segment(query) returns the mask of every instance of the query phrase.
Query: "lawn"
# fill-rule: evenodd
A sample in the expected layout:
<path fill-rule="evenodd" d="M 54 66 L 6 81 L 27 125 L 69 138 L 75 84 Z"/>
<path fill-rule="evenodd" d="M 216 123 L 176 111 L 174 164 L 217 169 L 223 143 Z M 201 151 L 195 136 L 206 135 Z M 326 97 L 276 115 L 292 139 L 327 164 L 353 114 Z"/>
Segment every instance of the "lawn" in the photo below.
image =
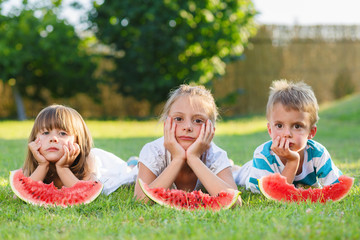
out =
<path fill-rule="evenodd" d="M 8 182 L 9 171 L 21 167 L 25 155 L 27 138 L 32 126 L 32 121 L 19 122 L 11 121 L 0 121 L 0 239 L 360 239 L 360 201 L 359 197 L 360 157 L 360 95 L 354 95 L 336 102 L 321 106 L 320 120 L 318 124 L 318 132 L 315 139 L 327 147 L 335 163 L 345 175 L 355 177 L 355 184 L 349 195 L 340 202 L 323 204 L 312 203 L 290 204 L 269 201 L 259 194 L 253 194 L 240 187 L 244 203 L 242 207 L 215 213 L 207 211 L 179 211 L 156 205 L 146 205 L 132 199 L 133 186 L 122 187 L 108 197 L 102 195 L 91 204 L 69 208 L 45 208 L 32 206 L 14 198 Z M 124 159 L 138 154 L 144 144 L 160 136 L 162 132 L 162 125 L 155 120 L 142 122 L 130 121 L 86 121 L 95 141 L 95 146 L 114 153 Z M 217 125 L 215 141 L 220 147 L 227 150 L 229 156 L 236 164 L 242 164 L 251 159 L 253 150 L 261 143 L 269 139 L 266 129 L 266 121 L 263 116 L 221 121 Z"/>

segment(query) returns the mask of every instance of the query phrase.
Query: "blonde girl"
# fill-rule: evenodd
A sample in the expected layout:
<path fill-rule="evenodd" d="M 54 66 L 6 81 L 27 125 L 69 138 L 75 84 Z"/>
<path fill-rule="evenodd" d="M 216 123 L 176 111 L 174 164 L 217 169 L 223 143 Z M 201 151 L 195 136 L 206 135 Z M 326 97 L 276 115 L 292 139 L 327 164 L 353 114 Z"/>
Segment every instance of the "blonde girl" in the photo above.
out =
<path fill-rule="evenodd" d="M 93 148 L 93 143 L 91 135 L 81 115 L 75 109 L 61 105 L 52 105 L 43 109 L 36 118 L 28 142 L 28 150 L 23 169 L 24 174 L 36 181 L 42 181 L 46 183 L 54 182 L 55 186 L 60 187 L 64 186 L 70 187 L 80 180 L 100 180 L 104 185 L 103 193 L 109 194 L 118 188 L 120 185 L 133 182 L 136 177 L 137 169 L 133 172 L 124 161 L 112 154 L 101 149 Z"/>
<path fill-rule="evenodd" d="M 151 187 L 175 188 L 190 191 L 204 187 L 212 195 L 216 195 L 221 191 L 225 191 L 229 189 L 237 189 L 231 170 L 231 165 L 226 152 L 217 146 L 212 141 L 215 131 L 214 124 L 218 116 L 218 112 L 212 94 L 202 86 L 192 86 L 183 84 L 170 93 L 169 98 L 165 104 L 161 118 L 164 122 L 164 136 L 152 142 L 146 144 L 140 152 L 139 161 L 139 170 L 138 177 Z M 136 181 L 134 196 L 139 199 L 147 199 Z"/>

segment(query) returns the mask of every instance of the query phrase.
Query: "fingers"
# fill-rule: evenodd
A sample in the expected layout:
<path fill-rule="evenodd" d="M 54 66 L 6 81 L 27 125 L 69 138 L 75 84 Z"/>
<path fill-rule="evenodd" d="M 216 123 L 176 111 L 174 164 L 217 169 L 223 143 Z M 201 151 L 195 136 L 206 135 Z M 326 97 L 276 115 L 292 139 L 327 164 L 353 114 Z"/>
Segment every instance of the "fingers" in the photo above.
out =
<path fill-rule="evenodd" d="M 175 139 L 175 128 L 176 128 L 175 124 L 170 117 L 167 117 L 167 118 L 164 124 L 164 137 L 166 142 L 173 140 L 174 137 Z"/>
<path fill-rule="evenodd" d="M 207 120 L 205 134 L 205 138 L 206 142 L 211 142 L 214 136 L 215 130 L 215 129 L 212 122 L 209 120 Z"/>
<path fill-rule="evenodd" d="M 201 129 L 199 135 L 194 143 L 188 148 L 187 153 L 188 154 L 194 154 L 200 156 L 208 149 L 210 148 L 212 139 L 213 139 L 215 130 L 210 120 L 207 120 L 201 127 Z"/>
<path fill-rule="evenodd" d="M 28 144 L 29 149 L 36 160 L 39 164 L 47 162 L 47 161 L 42 155 L 40 152 L 41 145 L 40 140 L 40 138 L 36 138 L 36 139 Z"/>
<path fill-rule="evenodd" d="M 167 117 L 164 123 L 164 136 L 168 135 L 169 131 L 170 133 L 171 125 L 171 118 L 169 117 Z"/>
<path fill-rule="evenodd" d="M 280 136 L 277 136 L 273 141 L 271 148 L 272 150 L 277 149 L 289 150 L 290 148 L 290 140 L 287 138 L 283 138 L 285 137 L 281 138 Z"/>
<path fill-rule="evenodd" d="M 278 136 L 273 139 L 273 142 L 271 146 L 271 150 L 278 156 L 282 159 L 287 160 L 285 161 L 292 160 L 298 160 L 300 157 L 299 153 L 290 149 L 290 139 Z"/>
<path fill-rule="evenodd" d="M 68 145 L 63 145 L 63 149 L 64 153 L 62 157 L 60 159 L 56 164 L 59 166 L 66 167 L 70 167 L 80 153 L 80 148 L 78 144 L 76 143 L 70 143 L 69 141 Z"/>
<path fill-rule="evenodd" d="M 41 146 L 40 140 L 41 139 L 37 138 L 36 139 L 28 144 L 28 146 L 32 153 L 33 151 L 33 153 L 39 150 Z"/>
<path fill-rule="evenodd" d="M 201 128 L 200 133 L 198 137 L 199 141 L 202 141 L 203 143 L 210 144 L 214 136 L 215 130 L 215 129 L 211 121 L 209 120 L 207 120 L 206 123 L 203 124 Z"/>

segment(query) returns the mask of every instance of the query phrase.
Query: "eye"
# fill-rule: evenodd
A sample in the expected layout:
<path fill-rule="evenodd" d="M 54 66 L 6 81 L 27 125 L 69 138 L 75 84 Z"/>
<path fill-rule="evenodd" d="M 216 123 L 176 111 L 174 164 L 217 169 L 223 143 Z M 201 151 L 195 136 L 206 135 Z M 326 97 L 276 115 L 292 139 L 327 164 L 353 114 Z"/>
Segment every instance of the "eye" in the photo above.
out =
<path fill-rule="evenodd" d="M 284 126 L 282 124 L 278 123 L 274 125 L 276 126 L 274 127 L 278 128 L 282 128 Z"/>
<path fill-rule="evenodd" d="M 203 124 L 204 122 L 204 120 L 202 119 L 195 119 L 194 122 L 196 124 Z"/>
<path fill-rule="evenodd" d="M 42 130 L 41 133 L 41 135 L 48 135 L 49 133 L 50 132 L 46 130 Z"/>
<path fill-rule="evenodd" d="M 294 127 L 296 129 L 301 129 L 302 127 L 303 126 L 299 124 L 295 124 Z"/>
<path fill-rule="evenodd" d="M 172 119 L 176 122 L 181 122 L 183 119 L 180 117 L 175 117 Z"/>
<path fill-rule="evenodd" d="M 59 134 L 61 136 L 67 136 L 68 135 L 67 132 L 63 131 L 60 131 Z"/>

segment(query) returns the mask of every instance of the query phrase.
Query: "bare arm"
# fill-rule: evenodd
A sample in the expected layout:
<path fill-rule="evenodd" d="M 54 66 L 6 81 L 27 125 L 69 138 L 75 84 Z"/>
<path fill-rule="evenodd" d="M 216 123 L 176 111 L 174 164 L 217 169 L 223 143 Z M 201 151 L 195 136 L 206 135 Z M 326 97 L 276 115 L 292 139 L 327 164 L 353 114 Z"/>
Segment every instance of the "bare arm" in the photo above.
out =
<path fill-rule="evenodd" d="M 184 163 L 185 162 L 179 161 L 177 161 L 173 159 L 168 167 L 165 168 L 165 169 L 158 177 L 148 169 L 145 165 L 140 162 L 139 165 L 139 171 L 137 179 L 140 179 L 147 184 L 152 188 L 159 188 L 159 187 L 167 189 L 171 187 Z M 134 196 L 138 199 L 147 201 L 148 199 L 141 189 L 137 180 L 135 186 Z"/>
<path fill-rule="evenodd" d="M 149 170 L 145 165 L 140 162 L 139 165 L 139 170 L 138 177 L 152 188 L 156 188 L 161 187 L 166 189 L 171 187 L 179 173 L 181 169 L 184 165 L 186 160 L 186 153 L 184 149 L 180 146 L 175 137 L 175 133 L 176 125 L 174 121 L 169 117 L 165 120 L 164 129 L 164 146 L 171 154 L 172 159 L 169 165 L 165 169 L 158 177 Z M 141 189 L 137 181 L 135 186 L 135 190 L 134 195 L 137 199 L 143 199 L 146 201 L 148 200 Z"/>
<path fill-rule="evenodd" d="M 231 171 L 230 167 L 226 168 L 221 171 L 216 175 L 199 159 L 188 160 L 188 163 L 195 173 L 196 175 L 209 193 L 214 196 L 223 191 L 228 191 L 229 189 L 238 190 Z M 237 201 L 234 205 L 241 206 L 242 204 L 242 200 L 240 196 L 239 196 Z"/>
<path fill-rule="evenodd" d="M 35 181 L 44 181 L 45 178 L 48 172 L 49 168 L 49 164 L 41 164 L 43 165 L 38 165 L 38 166 L 35 170 L 30 176 L 31 179 Z"/>
<path fill-rule="evenodd" d="M 271 149 L 281 160 L 284 163 L 285 167 L 281 174 L 282 175 L 287 178 L 287 183 L 292 184 L 296 175 L 299 166 L 300 160 L 300 156 L 297 152 L 290 150 L 289 145 L 289 140 L 285 138 L 276 137 L 273 141 L 271 148 Z"/>
<path fill-rule="evenodd" d="M 193 169 L 194 172 L 206 189 L 210 194 L 211 195 L 216 195 L 220 192 L 223 191 L 227 191 L 228 189 L 232 189 L 237 190 L 237 187 L 234 181 L 230 168 L 223 169 L 223 170 L 216 175 L 199 159 L 199 160 L 193 159 L 195 160 L 192 160 L 188 161 L 189 166 Z"/>
<path fill-rule="evenodd" d="M 206 124 L 203 125 L 199 135 L 196 141 L 188 148 L 187 152 L 187 163 L 210 194 L 211 195 L 217 195 L 219 192 L 228 190 L 229 189 L 238 189 L 234 181 L 230 168 L 226 168 L 216 175 L 202 162 L 200 158 L 203 153 L 209 148 L 214 135 L 215 130 L 211 122 L 212 121 L 207 120 Z"/>

